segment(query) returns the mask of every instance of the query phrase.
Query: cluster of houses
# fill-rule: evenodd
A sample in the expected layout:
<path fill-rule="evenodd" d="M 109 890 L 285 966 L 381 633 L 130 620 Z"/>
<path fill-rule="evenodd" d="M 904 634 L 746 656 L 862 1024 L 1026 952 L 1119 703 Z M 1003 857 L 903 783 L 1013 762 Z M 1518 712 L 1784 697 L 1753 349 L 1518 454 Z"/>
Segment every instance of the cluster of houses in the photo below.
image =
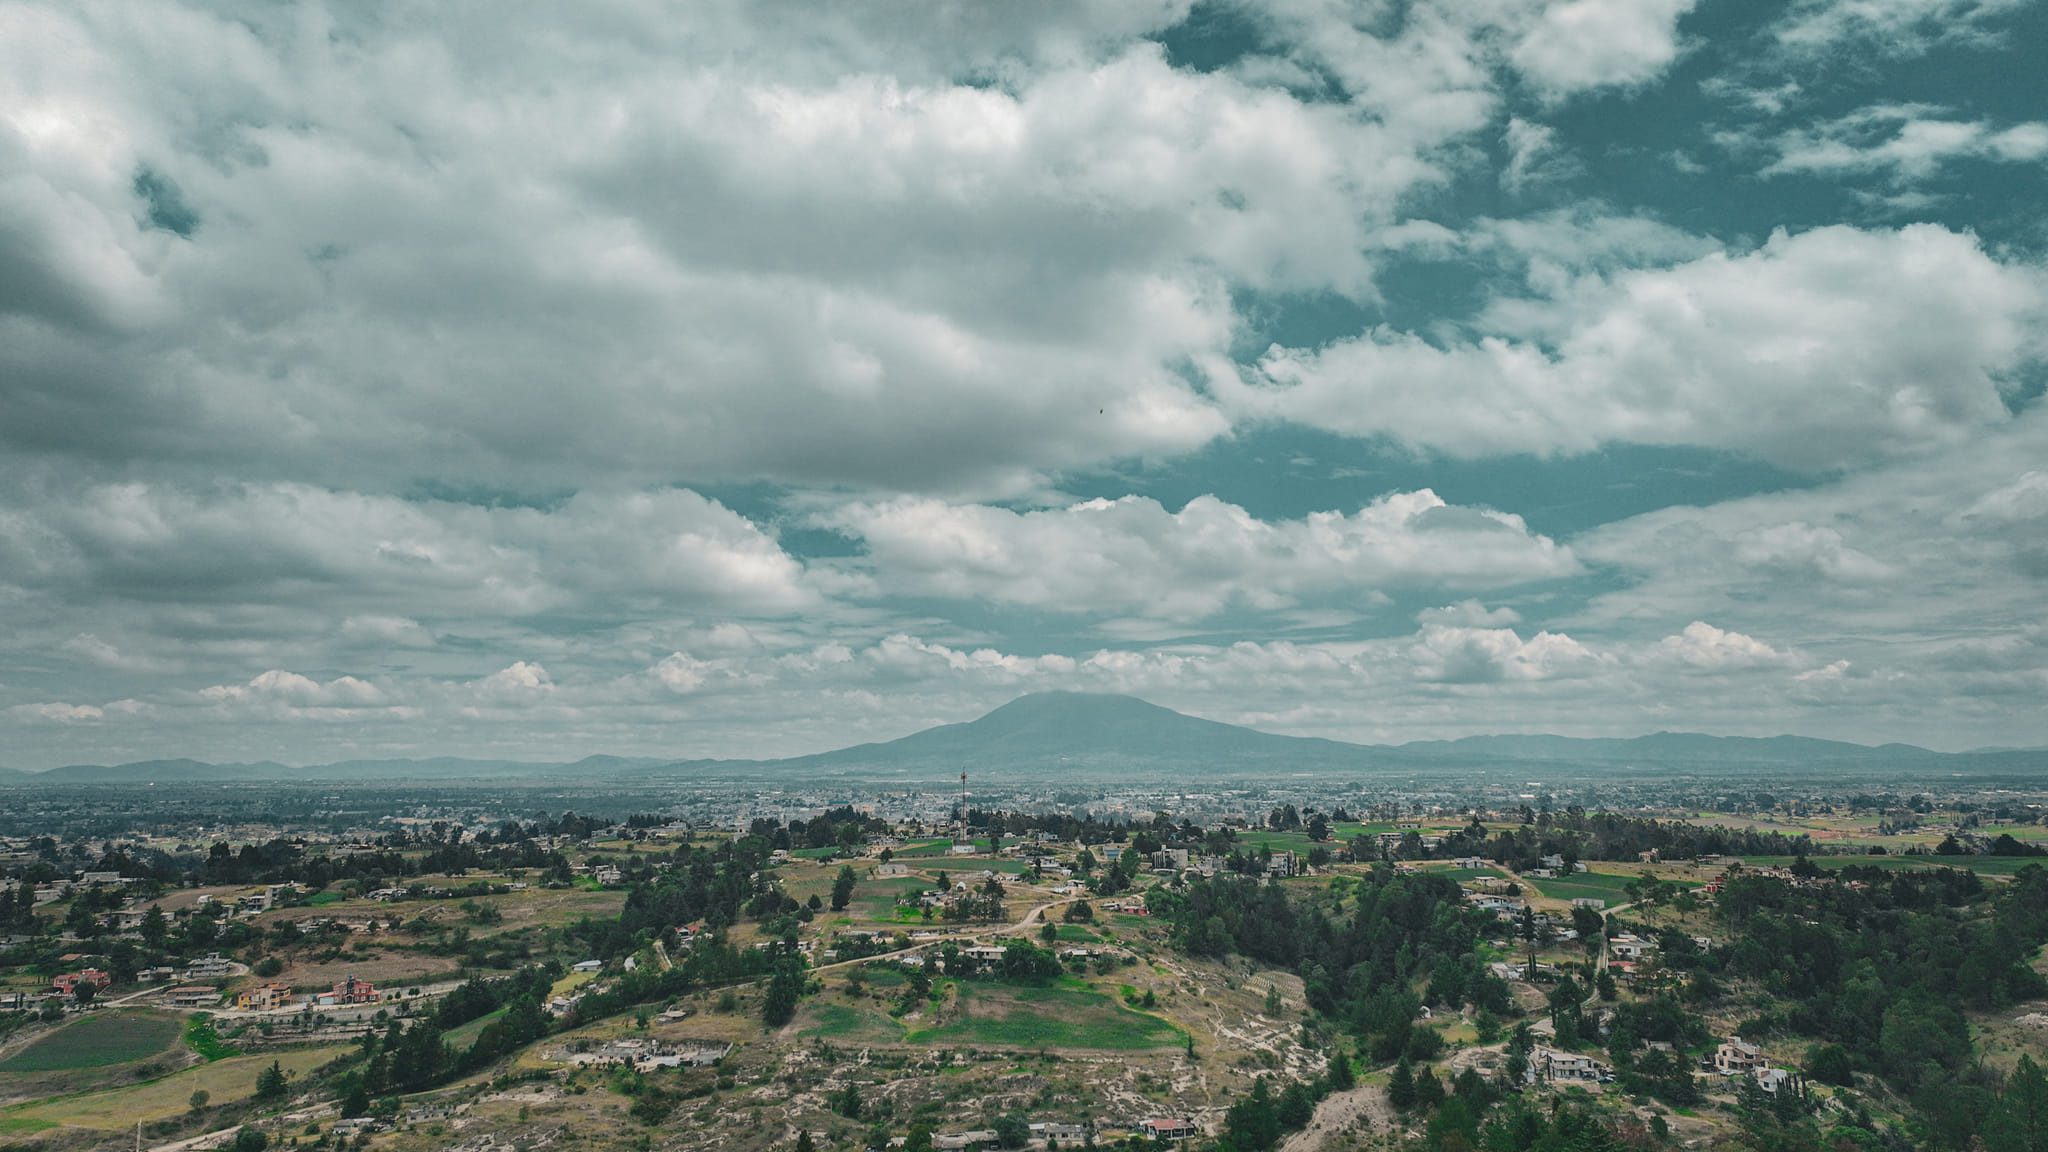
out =
<path fill-rule="evenodd" d="M 360 980 L 351 975 L 328 990 L 302 994 L 296 992 L 290 985 L 279 982 L 268 982 L 246 990 L 236 996 L 235 1007 L 241 1010 L 264 1012 L 292 1009 L 374 1005 L 381 1001 L 382 995 L 372 982 Z"/>

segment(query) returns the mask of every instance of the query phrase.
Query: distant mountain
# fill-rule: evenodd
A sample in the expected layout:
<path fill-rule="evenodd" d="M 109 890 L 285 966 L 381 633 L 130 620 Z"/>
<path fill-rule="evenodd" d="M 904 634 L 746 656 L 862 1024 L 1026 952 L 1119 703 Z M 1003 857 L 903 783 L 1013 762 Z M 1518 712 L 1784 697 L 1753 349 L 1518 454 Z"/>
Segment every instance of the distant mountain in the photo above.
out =
<path fill-rule="evenodd" d="M 1123 695 L 1053 692 L 1022 696 L 975 720 L 925 729 L 897 739 L 778 760 L 683 760 L 595 755 L 570 763 L 449 758 L 357 760 L 296 768 L 270 762 L 214 764 L 191 760 L 157 760 L 111 766 L 77 766 L 0 776 L 0 784 L 184 783 L 274 780 L 377 782 L 484 780 L 649 782 L 710 774 L 788 779 L 824 776 L 915 776 L 927 779 L 996 769 L 1013 778 L 1062 775 L 1117 776 L 1256 777 L 1295 773 L 1430 773 L 1448 769 L 1529 766 L 1532 771 L 1572 766 L 1600 773 L 1624 770 L 1862 772 L 1897 774 L 1917 771 L 2001 775 L 2048 770 L 2048 752 L 2000 749 L 1950 755 L 1906 744 L 1871 746 L 1794 736 L 1756 738 L 1665 732 L 1631 738 L 1579 738 L 1550 735 L 1494 735 L 1386 746 L 1274 734 L 1187 715 Z"/>
<path fill-rule="evenodd" d="M 188 759 L 168 759 L 135 762 L 112 766 L 90 765 L 65 766 L 34 775 L 33 779 L 39 782 L 88 783 L 180 783 L 184 782 L 277 779 L 300 775 L 299 771 L 273 762 L 217 764 Z"/>
<path fill-rule="evenodd" d="M 76 784 L 113 783 L 167 784 L 252 781 L 352 782 L 372 780 L 477 779 L 508 775 L 519 776 L 552 775 L 562 766 L 552 763 L 539 763 L 436 758 L 415 760 L 355 760 L 296 768 L 270 761 L 247 763 L 212 763 L 188 759 L 153 760 L 113 765 L 75 765 L 22 775 L 19 782 Z"/>
<path fill-rule="evenodd" d="M 776 768 L 802 770 L 958 771 L 999 765 L 1006 773 L 1149 769 L 1262 772 L 1369 767 L 1378 755 L 1378 749 L 1324 739 L 1278 735 L 1190 716 L 1128 696 L 1061 692 L 1025 695 L 973 721 L 927 729 L 899 739 L 771 762 Z"/>

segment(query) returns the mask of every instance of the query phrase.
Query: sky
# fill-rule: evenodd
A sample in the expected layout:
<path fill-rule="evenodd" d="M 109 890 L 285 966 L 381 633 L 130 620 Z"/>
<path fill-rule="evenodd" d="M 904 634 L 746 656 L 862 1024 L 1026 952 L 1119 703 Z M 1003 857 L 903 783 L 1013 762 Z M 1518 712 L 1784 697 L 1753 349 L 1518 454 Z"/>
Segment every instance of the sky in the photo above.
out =
<path fill-rule="evenodd" d="M 21 769 L 175 756 L 310 763 L 376 755 L 773 757 L 898 736 L 1046 689 L 1117 692 L 1265 730 L 1377 742 L 1495 732 L 1800 734 L 1948 748 L 2048 745 L 2048 4 L 2001 0 L 1311 0 L 994 4 L 445 4 L 0 1 L 0 765 Z"/>

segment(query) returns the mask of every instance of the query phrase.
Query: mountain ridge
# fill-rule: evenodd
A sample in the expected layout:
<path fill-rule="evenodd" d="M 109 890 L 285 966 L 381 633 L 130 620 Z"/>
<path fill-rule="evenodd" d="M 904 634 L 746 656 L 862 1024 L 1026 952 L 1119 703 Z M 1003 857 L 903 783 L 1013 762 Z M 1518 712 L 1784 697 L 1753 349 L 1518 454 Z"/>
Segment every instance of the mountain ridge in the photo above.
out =
<path fill-rule="evenodd" d="M 1011 773 L 1155 770 L 1208 775 L 1348 771 L 1364 773 L 1515 764 L 1667 767 L 1687 769 L 1973 767 L 1996 771 L 2038 767 L 2048 755 L 2032 749 L 1943 753 L 1908 744 L 1865 745 L 1794 735 L 1758 737 L 1663 731 L 1632 737 L 1571 737 L 1540 733 L 1483 735 L 1382 746 L 1274 733 L 1189 715 L 1127 695 L 1049 691 L 1020 696 L 972 720 L 930 727 L 896 738 L 778 759 L 677 759 L 594 754 L 569 762 L 450 757 L 359 759 L 292 767 L 273 761 L 213 763 L 183 757 L 113 765 L 69 765 L 40 772 L 6 771 L 0 781 L 14 784 L 161 783 L 301 780 L 315 775 L 336 781 L 470 780 L 483 777 L 644 780 L 691 772 L 718 771 L 760 774 L 953 772 L 995 762 Z"/>

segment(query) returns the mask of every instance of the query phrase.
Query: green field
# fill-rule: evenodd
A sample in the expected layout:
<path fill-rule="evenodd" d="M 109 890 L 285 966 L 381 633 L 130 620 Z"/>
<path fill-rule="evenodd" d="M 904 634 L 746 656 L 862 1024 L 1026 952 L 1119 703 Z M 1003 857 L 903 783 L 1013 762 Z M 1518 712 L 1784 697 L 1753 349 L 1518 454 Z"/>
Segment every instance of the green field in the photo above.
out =
<path fill-rule="evenodd" d="M 13 1073 L 42 1072 L 101 1067 L 146 1059 L 166 1050 L 179 1037 L 180 1029 L 177 1019 L 148 1012 L 106 1012 L 83 1017 L 39 1039 L 0 1062 L 0 1072 Z"/>
<path fill-rule="evenodd" d="M 1026 988 L 969 984 L 958 985 L 960 1016 L 941 1025 L 907 1033 L 906 1040 L 919 1045 L 943 1044 L 1027 1048 L 1078 1048 L 1108 1050 L 1138 1050 L 1178 1046 L 1184 1034 L 1163 1018 L 1127 1009 L 1112 997 L 1072 980 L 1047 988 Z"/>
<path fill-rule="evenodd" d="M 1506 871 L 1492 867 L 1470 868 L 1446 867 L 1424 865 L 1421 870 L 1444 876 L 1461 882 L 1481 878 L 1504 878 L 1508 875 Z"/>
<path fill-rule="evenodd" d="M 816 1003 L 805 1010 L 805 1021 L 799 1026 L 799 1035 L 808 1038 L 875 1043 L 894 1043 L 903 1041 L 905 1029 L 898 1021 L 880 1011 L 835 1003 Z"/>
<path fill-rule="evenodd" d="M 1818 866 L 1825 869 L 1836 869 L 1853 866 L 1868 866 L 1883 869 L 1950 867 L 1964 869 L 1991 876 L 2010 876 L 2029 864 L 2048 867 L 2048 857 L 1944 856 L 1930 854 L 1907 856 L 1896 855 L 1880 856 L 1854 855 L 1828 856 L 1815 855 L 1809 858 Z M 1793 861 L 1792 857 L 1758 857 L 1744 857 L 1746 863 L 1757 866 L 1789 866 Z"/>
<path fill-rule="evenodd" d="M 1605 899 L 1610 907 L 1628 901 L 1627 887 L 1638 876 L 1601 872 L 1574 873 L 1570 878 L 1529 880 L 1543 896 L 1565 900 L 1586 897 Z M 1666 882 L 1684 888 L 1698 888 L 1701 882 L 1686 880 L 1667 880 Z"/>
<path fill-rule="evenodd" d="M 185 1113 L 194 1090 L 207 1090 L 215 1106 L 251 1097 L 258 1073 L 275 1060 L 288 1072 L 301 1075 L 353 1050 L 351 1046 L 331 1046 L 238 1057 L 192 1067 L 158 1079 L 110 1091 L 87 1092 L 12 1106 L 0 1111 L 0 1132 L 30 1133 L 64 1125 L 115 1132 L 129 1130 L 139 1121 L 150 1122 Z"/>
<path fill-rule="evenodd" d="M 508 1009 L 501 1007 L 490 1012 L 483 1016 L 448 1031 L 443 1039 L 458 1049 L 465 1049 L 473 1045 L 476 1039 L 489 1024 L 503 1017 Z"/>
<path fill-rule="evenodd" d="M 902 848 L 893 851 L 892 858 L 897 859 L 909 858 L 914 859 L 947 855 L 951 840 L 942 838 L 925 840 L 907 844 Z M 987 850 L 987 840 L 976 841 L 978 850 Z"/>

